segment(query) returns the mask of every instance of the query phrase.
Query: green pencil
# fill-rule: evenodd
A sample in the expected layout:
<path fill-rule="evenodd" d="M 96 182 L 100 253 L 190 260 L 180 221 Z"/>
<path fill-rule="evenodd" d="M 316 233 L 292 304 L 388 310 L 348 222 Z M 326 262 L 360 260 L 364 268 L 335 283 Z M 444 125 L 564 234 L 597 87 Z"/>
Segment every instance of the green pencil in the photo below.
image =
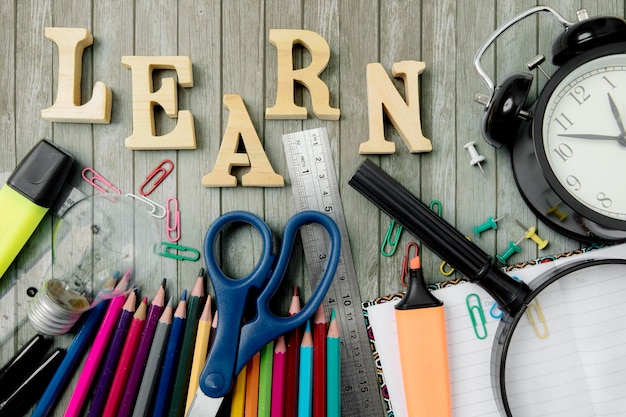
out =
<path fill-rule="evenodd" d="M 334 308 L 331 313 L 331 318 L 327 335 L 327 388 L 327 417 L 341 417 L 341 380 L 340 373 L 341 367 L 340 344 L 340 337 L 339 328 Z"/>
<path fill-rule="evenodd" d="M 261 351 L 260 373 L 259 382 L 258 417 L 270 417 L 271 407 L 272 371 L 273 367 L 274 346 L 274 342 L 269 342 Z"/>
<path fill-rule="evenodd" d="M 180 354 L 176 371 L 168 415 L 171 417 L 179 417 L 183 415 L 185 408 L 194 349 L 199 317 L 202 307 L 202 303 L 204 296 L 204 275 L 203 270 L 201 270 L 188 300 L 187 313 L 187 321 L 184 331 Z"/>

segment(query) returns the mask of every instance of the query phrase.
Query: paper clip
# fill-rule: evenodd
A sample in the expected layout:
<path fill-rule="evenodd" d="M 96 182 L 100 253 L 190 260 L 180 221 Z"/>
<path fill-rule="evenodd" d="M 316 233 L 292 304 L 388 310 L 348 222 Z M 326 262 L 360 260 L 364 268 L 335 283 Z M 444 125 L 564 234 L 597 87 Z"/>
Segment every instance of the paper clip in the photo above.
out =
<path fill-rule="evenodd" d="M 135 199 L 143 203 L 147 210 L 152 216 L 160 219 L 165 217 L 166 213 L 166 208 L 158 204 L 152 200 L 146 197 L 142 196 L 135 195 L 135 194 L 128 193 L 124 196 Z"/>
<path fill-rule="evenodd" d="M 415 242 L 409 242 L 405 249 L 405 254 L 403 258 L 402 266 L 401 271 L 401 282 L 404 287 L 408 287 L 408 283 L 405 278 L 409 275 L 408 269 L 409 259 L 412 258 L 410 254 L 411 248 L 415 248 L 415 256 L 419 255 L 419 245 Z"/>
<path fill-rule="evenodd" d="M 397 227 L 395 234 L 393 238 L 391 237 L 395 226 L 395 221 L 393 218 L 388 228 L 380 249 L 382 255 L 388 257 L 392 256 L 395 252 L 397 248 L 397 244 L 398 244 L 403 227 L 401 225 Z M 390 248 L 389 252 L 385 251 L 388 244 Z"/>
<path fill-rule="evenodd" d="M 440 272 L 443 276 L 449 276 L 453 274 L 455 270 L 451 265 L 446 262 L 448 261 L 442 261 L 439 268 Z"/>
<path fill-rule="evenodd" d="M 174 197 L 168 197 L 166 204 L 166 212 L 167 222 L 166 227 L 167 239 L 171 242 L 177 242 L 180 238 L 180 212 L 178 209 L 178 200 Z M 174 210 L 169 210 L 171 206 Z"/>
<path fill-rule="evenodd" d="M 429 208 L 432 210 L 440 217 L 442 217 L 442 204 L 441 202 L 437 200 L 434 200 L 430 203 Z M 437 209 L 435 212 L 435 207 L 437 207 Z"/>
<path fill-rule="evenodd" d="M 480 298 L 476 293 L 470 293 L 466 298 L 466 304 L 471 321 L 474 332 L 477 338 L 481 340 L 485 339 L 487 335 L 486 321 Z"/>
<path fill-rule="evenodd" d="M 139 191 L 140 195 L 146 196 L 153 192 L 162 181 L 172 172 L 174 168 L 174 164 L 171 160 L 165 159 L 159 163 L 155 169 L 147 176 L 145 180 L 141 185 Z M 151 184 L 151 187 L 145 192 L 144 188 Z"/>
<path fill-rule="evenodd" d="M 193 248 L 189 247 L 182 246 L 169 242 L 162 241 L 161 244 L 161 251 L 159 255 L 166 257 L 172 258 L 177 260 L 188 261 L 196 261 L 199 259 L 200 255 L 199 251 Z M 179 253 L 175 253 L 172 251 L 183 252 L 183 254 Z"/>
<path fill-rule="evenodd" d="M 122 193 L 121 191 L 92 168 L 87 167 L 82 170 L 81 174 L 83 179 L 95 188 L 104 193 L 106 193 L 111 190 L 121 195 Z M 101 186 L 96 183 L 98 180 L 104 187 Z M 87 173 L 91 173 L 91 176 L 88 176 Z"/>
<path fill-rule="evenodd" d="M 533 327 L 534 332 L 537 338 L 541 339 L 545 339 L 549 336 L 548 327 L 541 307 L 537 298 L 535 298 L 531 304 L 530 302 L 527 306 L 526 315 L 529 322 Z M 543 328 L 541 330 L 539 327 L 539 323 L 541 323 Z M 534 319 L 536 315 L 537 320 Z"/>

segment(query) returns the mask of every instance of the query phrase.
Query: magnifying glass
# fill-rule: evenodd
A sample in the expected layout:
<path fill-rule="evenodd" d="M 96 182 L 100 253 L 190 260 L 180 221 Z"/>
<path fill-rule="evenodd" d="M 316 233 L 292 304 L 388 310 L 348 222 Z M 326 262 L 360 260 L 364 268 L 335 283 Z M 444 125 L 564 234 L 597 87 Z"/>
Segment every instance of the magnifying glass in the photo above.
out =
<path fill-rule="evenodd" d="M 371 161 L 366 160 L 356 171 L 349 183 L 432 250 L 492 296 L 504 313 L 496 333 L 492 352 L 491 369 L 494 396 L 501 414 L 508 417 L 564 416 L 568 417 L 610 415 L 626 410 L 626 324 L 626 263 L 625 259 L 592 259 L 568 263 L 548 270 L 531 282 L 530 286 L 509 276 L 497 267 L 492 258 L 432 211 L 422 202 Z"/>

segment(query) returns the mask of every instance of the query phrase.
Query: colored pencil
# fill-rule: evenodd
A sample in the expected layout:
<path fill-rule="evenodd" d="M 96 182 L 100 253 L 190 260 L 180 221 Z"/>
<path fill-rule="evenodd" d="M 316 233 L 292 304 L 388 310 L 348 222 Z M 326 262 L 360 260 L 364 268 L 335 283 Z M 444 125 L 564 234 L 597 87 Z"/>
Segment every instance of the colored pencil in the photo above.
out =
<path fill-rule="evenodd" d="M 260 352 L 257 352 L 250 360 L 247 365 L 247 369 L 245 393 L 245 398 L 244 417 L 258 417 L 259 388 L 260 356 Z"/>
<path fill-rule="evenodd" d="M 193 352 L 197 335 L 198 319 L 202 309 L 202 303 L 204 299 L 204 271 L 202 268 L 196 280 L 187 303 L 187 319 L 183 335 L 183 339 L 176 367 L 174 381 L 169 409 L 168 417 L 181 417 L 184 413 L 189 385 L 189 380 L 193 357 Z"/>
<path fill-rule="evenodd" d="M 124 391 L 118 413 L 118 417 L 129 417 L 132 413 L 135 402 L 143 374 L 145 369 L 148 356 L 159 319 L 163 313 L 165 301 L 165 290 L 166 280 L 163 279 L 161 285 L 157 291 L 150 304 L 137 350 Z"/>
<path fill-rule="evenodd" d="M 126 295 L 119 295 L 107 301 L 102 301 L 86 314 L 92 315 L 97 308 L 100 315 L 89 324 L 96 326 L 89 332 L 97 330 L 90 350 L 81 372 L 68 406 L 69 415 L 78 414 L 84 403 L 103 357 L 110 337 L 116 324 L 126 299 Z M 71 374 L 69 370 L 65 369 L 65 364 L 76 361 L 72 366 L 76 366 L 91 339 L 92 332 L 86 339 L 80 341 L 78 333 L 67 351 L 63 362 L 59 368 L 59 372 L 67 371 Z M 115 287 L 115 292 L 124 293 L 128 287 L 130 270 L 127 272 Z M 63 387 L 61 381 L 56 378 L 56 374 L 48 388 L 59 392 Z M 38 405 L 32 415 L 46 415 L 49 409 L 45 411 Z M 73 350 L 73 344 L 84 343 L 79 349 Z M 50 399 L 47 395 L 47 389 L 40 403 Z M 57 385 L 51 389 L 50 385 Z"/>
<path fill-rule="evenodd" d="M 314 349 L 313 350 L 314 354 L 313 365 L 313 417 L 326 417 L 326 359 L 327 325 L 326 317 L 323 305 L 320 303 L 315 316 L 312 332 Z"/>
<path fill-rule="evenodd" d="M 72 375 L 89 343 L 95 333 L 109 303 L 108 300 L 100 303 L 86 313 L 81 317 L 82 323 L 76 335 L 67 350 L 65 356 L 33 411 L 32 416 L 39 417 L 46 417 L 55 404 L 60 394 L 65 388 L 68 381 Z"/>
<path fill-rule="evenodd" d="M 169 407 L 170 396 L 173 388 L 173 377 L 175 372 L 175 368 L 180 351 L 180 346 L 186 322 L 187 306 L 186 297 L 187 299 L 187 292 L 185 289 L 175 311 L 173 321 L 169 335 L 158 385 L 152 417 L 161 417 L 167 414 Z"/>
<path fill-rule="evenodd" d="M 158 385 L 159 374 L 166 348 L 173 317 L 173 310 L 172 299 L 171 296 L 159 320 L 151 346 L 139 389 L 134 407 L 132 417 L 147 417 L 150 411 L 150 406 L 156 389 Z"/>
<path fill-rule="evenodd" d="M 245 402 L 246 392 L 247 368 L 248 365 L 246 364 L 237 376 L 232 392 L 231 404 L 230 417 L 244 417 Z"/>
<path fill-rule="evenodd" d="M 198 327 L 191 369 L 185 411 L 186 415 L 192 402 L 195 394 L 199 386 L 199 381 L 200 375 L 205 365 L 209 346 L 212 323 L 211 298 L 208 297 L 198 322 Z"/>
<path fill-rule="evenodd" d="M 272 373 L 274 349 L 274 342 L 269 342 L 261 351 L 259 379 L 259 390 L 258 417 L 270 417 L 271 411 L 272 387 Z"/>
<path fill-rule="evenodd" d="M 131 292 L 127 298 L 117 322 L 100 371 L 95 387 L 94 395 L 89 410 L 89 417 L 99 417 L 104 407 L 120 356 L 128 331 L 131 322 L 136 309 L 136 292 Z M 81 409 L 77 409 L 74 415 L 78 415 Z"/>
<path fill-rule="evenodd" d="M 287 348 L 286 359 L 287 362 L 286 367 L 285 405 L 284 414 L 287 416 L 296 416 L 297 411 L 298 393 L 298 382 L 300 348 L 302 337 L 302 327 L 298 327 L 290 332 L 286 336 L 286 344 Z M 301 309 L 299 293 L 299 288 L 295 286 L 289 310 L 289 315 L 292 316 L 298 313 Z"/>
<path fill-rule="evenodd" d="M 335 310 L 333 309 L 331 313 L 331 317 L 327 337 L 327 382 L 326 386 L 327 392 L 327 410 L 326 417 L 341 417 L 341 367 L 340 344 L 340 337 L 339 326 L 337 322 Z"/>
<path fill-rule="evenodd" d="M 280 335 L 276 340 L 274 348 L 273 362 L 272 381 L 271 406 L 271 417 L 284 417 L 285 396 L 286 372 L 286 345 L 284 336 Z"/>
<path fill-rule="evenodd" d="M 136 311 L 129 328 L 128 332 L 113 379 L 108 397 L 102 415 L 104 417 L 115 417 L 119 408 L 128 377 L 135 355 L 139 342 L 140 337 L 144 326 L 146 317 L 148 300 L 145 296 Z"/>
<path fill-rule="evenodd" d="M 312 417 L 313 377 L 313 339 L 312 337 L 310 321 L 308 321 L 306 327 L 302 340 L 300 351 L 299 382 L 298 403 L 298 417 Z"/>

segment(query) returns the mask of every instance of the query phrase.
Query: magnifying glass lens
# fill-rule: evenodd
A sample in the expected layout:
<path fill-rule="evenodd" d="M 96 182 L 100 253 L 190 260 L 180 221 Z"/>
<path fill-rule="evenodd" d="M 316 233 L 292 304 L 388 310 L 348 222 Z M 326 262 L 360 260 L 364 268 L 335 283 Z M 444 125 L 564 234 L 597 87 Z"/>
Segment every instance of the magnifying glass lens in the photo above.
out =
<path fill-rule="evenodd" d="M 512 331 L 503 371 L 506 400 L 510 409 L 507 413 L 514 417 L 559 416 L 573 417 L 613 415 L 626 412 L 626 264 L 611 264 L 584 267 L 553 280 L 530 301 L 526 310 L 520 317 L 516 327 Z"/>

